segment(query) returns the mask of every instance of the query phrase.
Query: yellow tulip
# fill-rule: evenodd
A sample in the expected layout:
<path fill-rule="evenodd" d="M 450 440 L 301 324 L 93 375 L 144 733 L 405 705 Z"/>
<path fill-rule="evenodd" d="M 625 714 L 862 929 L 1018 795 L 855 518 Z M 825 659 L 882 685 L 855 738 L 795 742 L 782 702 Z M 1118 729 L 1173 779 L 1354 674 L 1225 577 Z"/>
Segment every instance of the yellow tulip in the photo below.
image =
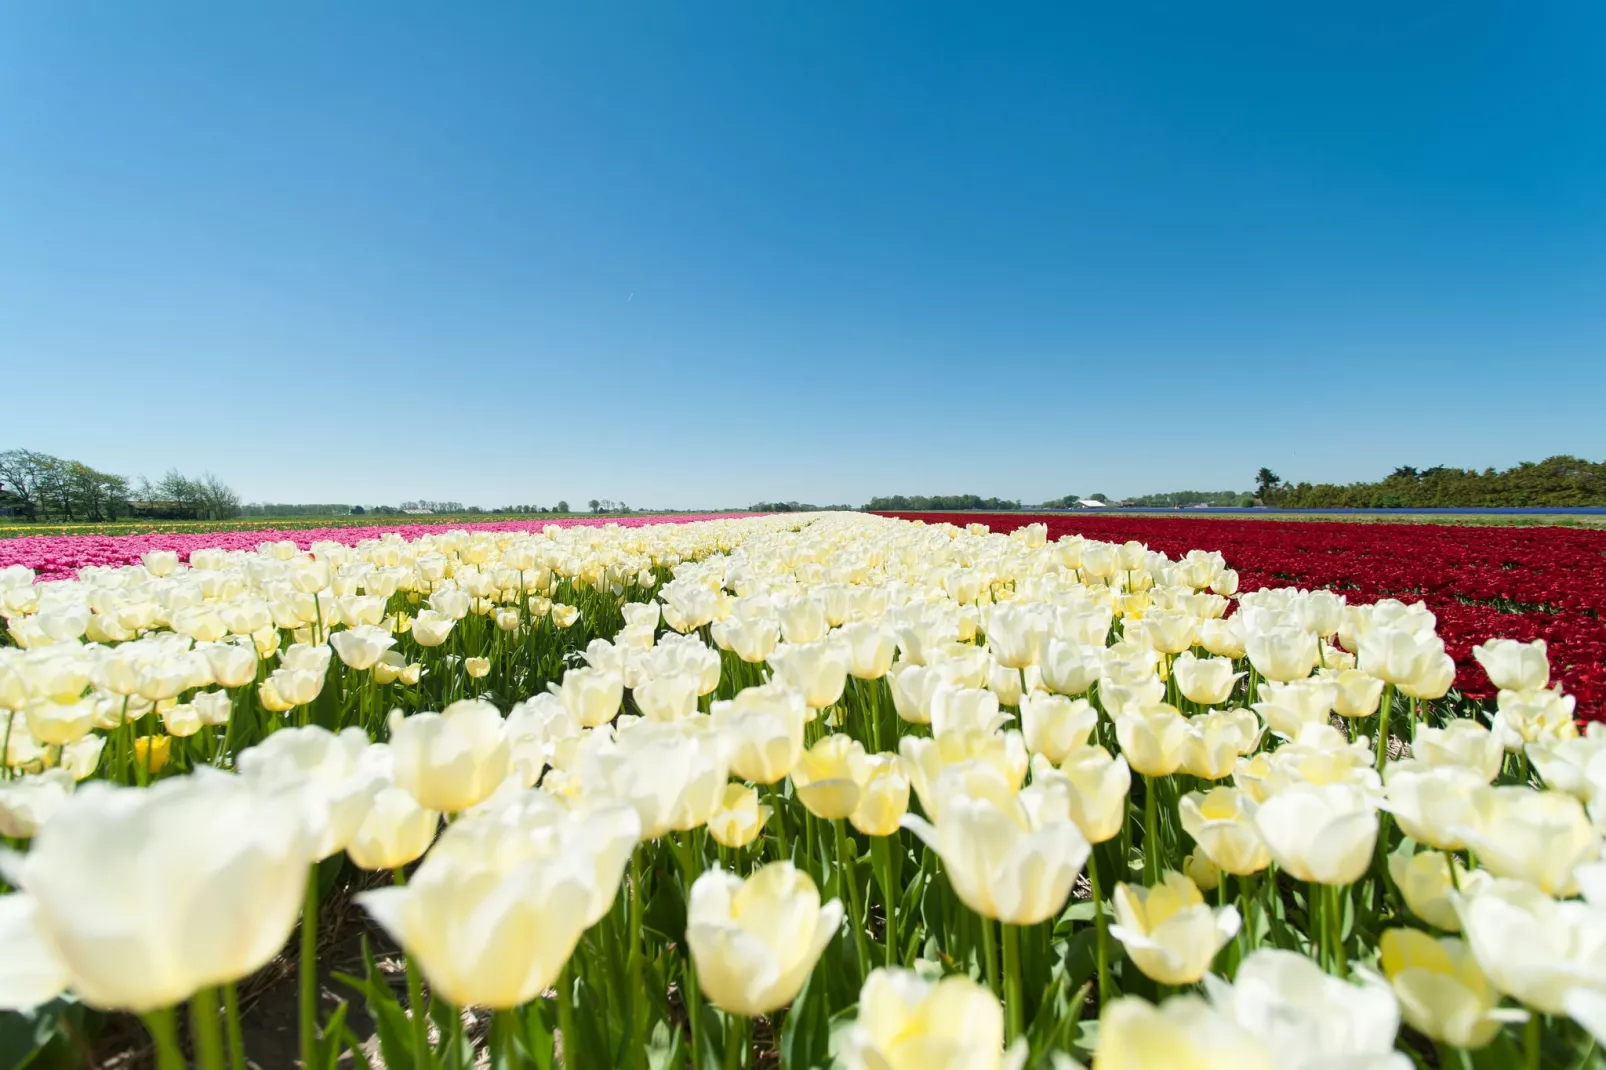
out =
<path fill-rule="evenodd" d="M 170 759 L 171 745 L 171 737 L 163 736 L 141 736 L 134 741 L 133 752 L 135 765 L 151 774 L 157 773 L 166 767 Z"/>

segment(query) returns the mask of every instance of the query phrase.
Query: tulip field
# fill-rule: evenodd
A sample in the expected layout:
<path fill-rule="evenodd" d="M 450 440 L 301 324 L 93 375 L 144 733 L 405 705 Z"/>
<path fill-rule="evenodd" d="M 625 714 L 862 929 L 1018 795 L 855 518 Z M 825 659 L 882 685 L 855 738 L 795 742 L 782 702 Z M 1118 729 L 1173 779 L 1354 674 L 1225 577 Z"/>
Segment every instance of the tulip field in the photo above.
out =
<path fill-rule="evenodd" d="M 296 1062 L 307 1068 L 838 1070 L 1370 1070 L 1606 1067 L 1606 730 L 1602 718 L 1606 534 L 1552 529 L 1465 529 L 1074 516 L 918 517 L 823 513 L 558 523 L 0 541 L 0 1069 L 118 1064 L 232 1070 L 276 1065 L 250 1046 L 248 986 L 273 969 L 294 977 Z M 320 924 L 347 910 L 362 926 L 359 964 L 320 969 Z"/>
<path fill-rule="evenodd" d="M 1224 553 L 1238 571 L 1244 591 L 1288 585 L 1335 590 L 1354 602 L 1390 598 L 1424 601 L 1437 617 L 1437 629 L 1457 665 L 1456 689 L 1475 698 L 1495 697 L 1490 682 L 1476 669 L 1471 647 L 1491 635 L 1546 641 L 1554 675 L 1577 700 L 1579 716 L 1587 720 L 1606 719 L 1606 537 L 1606 530 L 1547 527 L 1516 528 L 1092 515 L 949 514 L 897 514 L 930 522 L 983 523 L 1004 532 L 1029 523 L 1045 523 L 1051 538 L 1070 533 L 1115 541 L 1134 539 L 1173 555 L 1201 545 Z"/>

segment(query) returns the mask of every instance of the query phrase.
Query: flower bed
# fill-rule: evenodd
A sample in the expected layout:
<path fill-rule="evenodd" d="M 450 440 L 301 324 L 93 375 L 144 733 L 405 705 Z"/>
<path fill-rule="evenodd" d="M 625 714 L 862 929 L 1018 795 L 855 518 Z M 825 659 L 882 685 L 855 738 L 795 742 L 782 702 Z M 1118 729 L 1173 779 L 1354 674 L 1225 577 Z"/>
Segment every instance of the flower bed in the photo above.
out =
<path fill-rule="evenodd" d="M 1471 656 L 1471 647 L 1491 636 L 1547 641 L 1555 677 L 1577 698 L 1580 716 L 1591 721 L 1606 717 L 1606 531 L 1549 527 L 1515 528 L 1071 514 L 897 514 L 903 518 L 959 524 L 983 523 L 1002 533 L 1033 522 L 1047 524 L 1049 540 L 1071 532 L 1111 541 L 1137 540 L 1172 556 L 1200 546 L 1220 551 L 1239 573 L 1241 591 L 1290 586 L 1331 589 L 1358 603 L 1387 598 L 1424 602 L 1438 619 L 1438 630 L 1457 666 L 1457 688 L 1470 697 L 1492 699 L 1494 692 Z"/>
<path fill-rule="evenodd" d="M 82 567 L 138 564 L 143 554 L 153 550 L 176 551 L 184 561 L 194 549 L 251 550 L 265 542 L 291 541 L 302 550 L 321 540 L 352 546 L 363 540 L 394 534 L 409 540 L 456 530 L 523 532 L 538 532 L 548 526 L 564 527 L 615 524 L 627 528 L 663 523 L 683 523 L 747 515 L 738 513 L 668 514 L 657 514 L 622 517 L 531 519 L 508 521 L 461 522 L 446 524 L 417 522 L 312 528 L 257 528 L 217 531 L 193 530 L 122 535 L 99 535 L 21 536 L 0 541 L 0 568 L 19 566 L 33 569 L 40 579 L 69 579 Z"/>

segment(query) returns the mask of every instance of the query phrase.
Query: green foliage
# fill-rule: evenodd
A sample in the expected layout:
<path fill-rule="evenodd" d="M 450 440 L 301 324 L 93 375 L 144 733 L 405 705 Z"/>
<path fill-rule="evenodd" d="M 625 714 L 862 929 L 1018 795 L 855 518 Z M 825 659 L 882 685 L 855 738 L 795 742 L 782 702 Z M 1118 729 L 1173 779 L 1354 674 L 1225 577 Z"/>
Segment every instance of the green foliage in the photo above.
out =
<path fill-rule="evenodd" d="M 1152 508 L 1185 507 L 1201 505 L 1220 506 L 1241 506 L 1253 503 L 1253 496 L 1247 492 L 1227 490 L 1217 491 L 1200 491 L 1185 490 L 1141 496 L 1129 500 L 1132 506 Z"/>
<path fill-rule="evenodd" d="M 1606 505 L 1606 462 L 1594 462 L 1563 454 L 1537 462 L 1524 462 L 1508 469 L 1467 470 L 1438 466 L 1419 470 L 1408 465 L 1397 468 L 1382 481 L 1344 485 L 1299 483 L 1277 486 L 1262 496 L 1267 504 L 1291 508 L 1553 507 Z"/>
<path fill-rule="evenodd" d="M 826 505 L 822 506 L 809 503 L 801 503 L 794 501 L 784 502 L 757 502 L 748 507 L 749 512 L 772 513 L 835 511 L 853 511 L 855 507 L 847 505 Z"/>
<path fill-rule="evenodd" d="M 983 498 L 973 493 L 959 495 L 915 496 L 895 495 L 884 497 L 873 497 L 864 509 L 872 511 L 950 511 L 971 510 L 994 511 L 1012 511 L 1021 509 L 1021 501 L 996 498 Z"/>

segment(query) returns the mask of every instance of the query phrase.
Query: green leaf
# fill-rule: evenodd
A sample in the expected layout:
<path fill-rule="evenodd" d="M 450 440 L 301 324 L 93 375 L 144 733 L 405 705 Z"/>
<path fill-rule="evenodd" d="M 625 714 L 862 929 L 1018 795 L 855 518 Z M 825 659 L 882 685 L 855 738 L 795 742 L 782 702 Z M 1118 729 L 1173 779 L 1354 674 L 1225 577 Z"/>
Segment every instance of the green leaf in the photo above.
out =
<path fill-rule="evenodd" d="M 661 1020 L 655 1024 L 649 1039 L 647 1051 L 649 1070 L 676 1070 L 684 1064 L 682 1032 L 678 1025 L 672 1028 L 667 1022 Z"/>
<path fill-rule="evenodd" d="M 787 1016 L 780 1040 L 781 1067 L 785 1070 L 808 1070 L 825 1064 L 829 1057 L 830 1045 L 829 1026 L 821 991 L 822 974 L 817 969 L 805 983 Z"/>
<path fill-rule="evenodd" d="M 373 1022 L 380 1045 L 380 1055 L 387 1068 L 398 1070 L 420 1064 L 419 1054 L 413 1051 L 410 1019 L 385 976 L 378 970 L 366 936 L 362 939 L 361 948 L 365 975 L 362 979 L 338 971 L 333 974 L 334 979 L 352 989 L 363 997 L 366 1010 Z"/>
<path fill-rule="evenodd" d="M 325 1026 L 322 1035 L 317 1042 L 318 1048 L 317 1061 L 322 1070 L 336 1070 L 339 1058 L 346 1046 L 345 1038 L 346 1028 L 345 1023 L 350 1004 L 342 1000 Z"/>

